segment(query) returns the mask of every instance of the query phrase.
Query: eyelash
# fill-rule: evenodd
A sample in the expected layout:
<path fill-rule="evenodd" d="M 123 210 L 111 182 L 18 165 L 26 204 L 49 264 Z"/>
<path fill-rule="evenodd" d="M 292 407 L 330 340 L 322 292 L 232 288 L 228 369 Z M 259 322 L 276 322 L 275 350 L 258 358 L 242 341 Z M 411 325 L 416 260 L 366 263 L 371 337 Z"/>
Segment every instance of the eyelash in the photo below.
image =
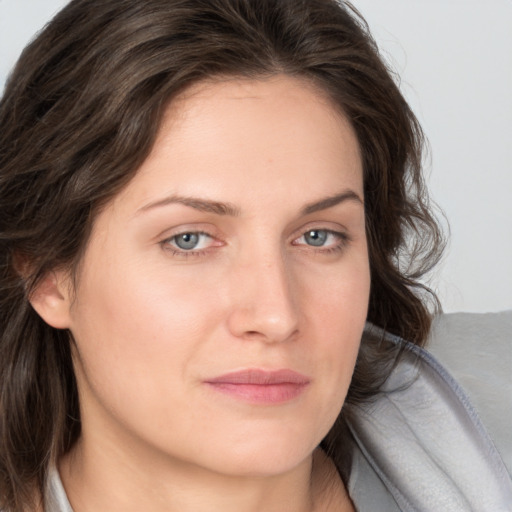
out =
<path fill-rule="evenodd" d="M 292 245 L 296 246 L 300 245 L 302 250 L 326 255 L 331 254 L 338 253 L 344 250 L 348 244 L 352 241 L 351 237 L 345 232 L 340 232 L 325 228 L 313 228 L 305 231 L 298 237 L 292 241 Z M 193 249 L 187 250 L 178 248 L 170 244 L 180 236 L 188 234 L 203 236 L 215 240 L 215 237 L 208 233 L 203 231 L 196 231 L 190 230 L 177 233 L 161 241 L 160 244 L 165 251 L 170 253 L 174 257 L 180 257 L 184 259 L 194 257 L 202 257 L 208 254 L 211 250 L 211 246 L 204 249 L 197 250 Z M 320 246 L 316 247 L 308 244 L 298 244 L 294 242 L 299 239 L 304 237 L 305 235 L 315 231 L 320 232 L 324 232 L 329 236 L 335 236 L 339 241 L 333 245 L 328 247 Z"/>
<path fill-rule="evenodd" d="M 197 257 L 205 256 L 209 251 L 210 247 L 205 249 L 195 250 L 194 249 L 188 250 L 181 249 L 177 247 L 170 245 L 170 243 L 176 240 L 180 236 L 188 234 L 192 234 L 201 236 L 205 236 L 213 240 L 216 239 L 212 235 L 206 232 L 202 231 L 196 231 L 190 230 L 177 233 L 163 240 L 159 243 L 165 251 L 169 252 L 172 256 L 184 258 Z"/>
<path fill-rule="evenodd" d="M 302 248 L 308 248 L 303 250 L 311 251 L 312 250 L 318 253 L 325 254 L 331 254 L 340 252 L 345 249 L 347 245 L 352 241 L 348 234 L 344 232 L 340 232 L 325 228 L 312 228 L 303 232 L 301 236 L 295 239 L 294 242 L 299 239 L 304 237 L 308 234 L 315 232 L 323 232 L 327 234 L 327 236 L 332 236 L 338 239 L 337 243 L 330 246 L 320 246 L 316 247 L 312 245 L 305 244 L 301 244 Z M 294 245 L 300 245 L 298 244 L 294 243 Z"/>

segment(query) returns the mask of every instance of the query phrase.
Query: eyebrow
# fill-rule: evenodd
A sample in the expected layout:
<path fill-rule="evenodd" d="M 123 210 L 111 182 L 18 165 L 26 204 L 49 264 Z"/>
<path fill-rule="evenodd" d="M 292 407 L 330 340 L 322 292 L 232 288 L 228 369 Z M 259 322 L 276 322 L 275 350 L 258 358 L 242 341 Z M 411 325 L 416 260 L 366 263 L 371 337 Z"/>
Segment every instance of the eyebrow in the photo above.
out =
<path fill-rule="evenodd" d="M 147 204 L 137 210 L 136 215 L 158 207 L 162 207 L 173 204 L 180 204 L 204 212 L 224 216 L 239 216 L 241 212 L 237 206 L 231 203 L 216 201 L 185 196 L 172 195 Z M 330 208 L 346 201 L 354 201 L 363 205 L 363 201 L 355 191 L 347 190 L 341 193 L 318 200 L 308 204 L 301 209 L 301 215 L 306 215 Z"/>
<path fill-rule="evenodd" d="M 184 196 L 172 195 L 165 198 L 150 203 L 144 206 L 137 211 L 137 214 L 159 207 L 161 207 L 173 204 L 181 204 L 203 212 L 212 213 L 225 216 L 240 216 L 240 211 L 238 207 L 230 203 L 216 201 Z"/>
<path fill-rule="evenodd" d="M 335 206 L 341 203 L 348 201 L 354 201 L 364 206 L 364 203 L 362 199 L 357 193 L 352 190 L 346 190 L 338 194 L 307 204 L 301 211 L 301 215 L 306 215 L 327 209 Z"/>

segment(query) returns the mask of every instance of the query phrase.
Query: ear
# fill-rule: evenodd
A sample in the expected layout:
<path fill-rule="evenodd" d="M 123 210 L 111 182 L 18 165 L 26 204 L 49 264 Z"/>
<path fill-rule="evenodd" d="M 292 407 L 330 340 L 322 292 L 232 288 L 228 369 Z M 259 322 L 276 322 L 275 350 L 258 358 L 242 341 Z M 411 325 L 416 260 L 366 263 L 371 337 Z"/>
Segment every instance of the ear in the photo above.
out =
<path fill-rule="evenodd" d="M 55 328 L 60 329 L 65 329 L 70 328 L 71 324 L 70 312 L 71 300 L 71 289 L 68 275 L 63 271 L 52 271 L 47 274 L 37 285 L 35 289 L 30 296 L 29 300 L 33 308 L 46 323 Z"/>

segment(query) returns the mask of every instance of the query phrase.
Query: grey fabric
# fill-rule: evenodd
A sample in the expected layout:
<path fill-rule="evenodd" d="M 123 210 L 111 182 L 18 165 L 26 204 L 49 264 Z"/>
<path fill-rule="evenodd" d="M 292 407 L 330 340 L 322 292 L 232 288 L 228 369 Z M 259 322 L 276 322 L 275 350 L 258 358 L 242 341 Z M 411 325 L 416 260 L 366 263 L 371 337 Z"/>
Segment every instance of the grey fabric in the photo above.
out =
<path fill-rule="evenodd" d="M 410 512 L 429 512 L 441 510 L 445 512 L 510 512 L 512 508 L 512 481 L 497 451 L 464 392 L 453 379 L 430 354 L 407 343 L 407 351 L 384 386 L 383 393 L 373 402 L 351 409 L 349 426 L 363 457 L 358 459 L 359 466 L 365 465 L 366 480 L 359 476 L 357 485 L 367 487 L 377 475 L 386 488 L 374 491 L 388 502 L 391 494 L 400 510 Z M 360 512 L 370 512 L 374 509 L 369 501 L 353 499 Z M 397 510 L 391 504 L 384 512 Z"/>
<path fill-rule="evenodd" d="M 57 469 L 53 467 L 50 469 L 45 502 L 45 512 L 73 512 L 73 511 L 67 497 L 64 489 Z"/>
<path fill-rule="evenodd" d="M 441 315 L 435 321 L 427 348 L 447 369 L 466 392 L 499 451 L 511 475 L 512 473 L 512 310 L 503 312 L 482 314 L 460 313 Z"/>
<path fill-rule="evenodd" d="M 356 507 L 358 512 L 401 512 L 399 507 L 392 495 L 387 489 L 375 470 L 363 454 L 357 445 L 354 445 L 352 451 L 353 453 L 352 464 L 348 486 L 348 491 L 351 498 Z"/>

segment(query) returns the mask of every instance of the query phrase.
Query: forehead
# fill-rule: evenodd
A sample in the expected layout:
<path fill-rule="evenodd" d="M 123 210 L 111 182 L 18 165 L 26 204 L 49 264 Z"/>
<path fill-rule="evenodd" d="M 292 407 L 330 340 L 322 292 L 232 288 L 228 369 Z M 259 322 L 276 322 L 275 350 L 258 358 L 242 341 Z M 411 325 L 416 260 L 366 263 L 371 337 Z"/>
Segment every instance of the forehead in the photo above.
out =
<path fill-rule="evenodd" d="M 268 129 L 268 125 L 271 121 L 275 131 L 286 128 L 281 134 L 280 141 L 290 130 L 293 122 L 297 120 L 293 134 L 297 135 L 300 128 L 305 128 L 315 122 L 322 125 L 336 137 L 340 124 L 350 126 L 349 122 L 339 106 L 332 101 L 327 92 L 308 79 L 280 74 L 266 78 L 255 79 L 226 77 L 213 78 L 196 83 L 177 96 L 167 107 L 159 133 L 160 137 L 174 125 L 184 127 L 186 123 L 202 118 L 205 123 L 208 117 L 214 118 L 219 127 L 238 121 L 249 133 L 254 135 Z M 197 130 L 199 125 L 195 124 L 193 128 Z"/>
<path fill-rule="evenodd" d="M 296 197 L 304 196 L 304 202 L 309 202 L 306 191 L 314 195 L 328 195 L 330 187 L 338 190 L 346 184 L 362 194 L 362 173 L 358 142 L 351 124 L 324 92 L 307 81 L 282 75 L 262 80 L 236 79 L 220 79 L 201 82 L 184 91 L 168 105 L 151 152 L 127 189 L 149 201 L 156 192 L 198 196 L 225 195 L 220 199 L 235 202 L 243 198 L 249 187 L 252 196 L 259 193 L 279 200 L 279 194 L 284 192 L 288 195 L 292 184 L 298 186 Z"/>
<path fill-rule="evenodd" d="M 181 110 L 191 110 L 191 100 L 208 102 L 208 100 L 213 98 L 217 101 L 238 101 L 243 100 L 252 101 L 277 101 L 281 102 L 286 98 L 293 102 L 301 98 L 307 105 L 312 102 L 323 105 L 333 116 L 339 109 L 330 97 L 326 90 L 310 79 L 306 77 L 277 74 L 252 78 L 231 76 L 215 76 L 198 82 L 188 87 L 175 97 L 169 106 L 168 112 L 172 115 Z"/>

